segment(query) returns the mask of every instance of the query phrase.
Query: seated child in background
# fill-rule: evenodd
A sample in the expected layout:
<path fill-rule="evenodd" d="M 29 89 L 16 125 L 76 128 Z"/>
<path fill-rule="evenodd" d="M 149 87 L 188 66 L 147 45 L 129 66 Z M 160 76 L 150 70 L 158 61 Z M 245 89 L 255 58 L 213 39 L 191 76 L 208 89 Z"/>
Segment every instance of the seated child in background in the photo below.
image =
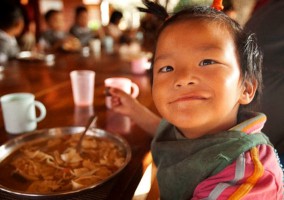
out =
<path fill-rule="evenodd" d="M 154 135 L 151 147 L 153 158 L 157 168 L 157 177 L 161 199 L 257 199 L 266 199 L 283 200 L 283 174 L 277 154 L 266 136 L 261 131 L 267 118 L 264 114 L 251 112 L 249 108 L 256 104 L 262 87 L 262 56 L 254 36 L 243 31 L 241 27 L 224 13 L 208 7 L 193 7 L 184 9 L 170 17 L 163 7 L 147 0 L 143 0 L 147 8 L 139 9 L 156 15 L 165 21 L 158 35 L 152 63 L 152 96 L 156 107 L 163 119 L 150 111 L 137 101 L 118 89 L 111 89 L 113 110 L 129 116 L 140 126 Z"/>
<path fill-rule="evenodd" d="M 61 11 L 52 9 L 48 11 L 47 12 L 44 17 L 47 25 L 47 30 L 41 34 L 41 36 L 39 42 L 40 50 L 55 50 L 63 48 L 63 49 L 68 50 L 78 50 L 80 47 L 80 41 L 76 38 L 72 36 L 64 30 L 64 19 L 63 14 Z"/>
<path fill-rule="evenodd" d="M 0 5 L 0 59 L 0 63 L 6 61 L 7 59 L 15 57 L 20 50 L 16 38 L 16 36 L 20 35 L 24 27 L 24 20 L 22 11 L 19 4 L 18 5 L 15 1 L 7 0 L 1 0 Z"/>
<path fill-rule="evenodd" d="M 119 25 L 120 22 L 123 17 L 123 14 L 119 11 L 116 10 L 112 12 L 108 26 L 106 28 L 106 35 L 107 35 L 111 36 L 114 40 L 115 42 L 119 43 L 121 38 L 123 34 L 122 30 L 120 30 Z"/>
<path fill-rule="evenodd" d="M 105 28 L 105 35 L 111 36 L 116 45 L 125 44 L 130 44 L 133 37 L 131 34 L 131 30 L 124 30 L 124 31 L 119 28 L 119 25 L 121 21 L 123 18 L 123 14 L 122 12 L 118 10 L 114 10 L 111 14 L 110 18 L 109 23 Z"/>
<path fill-rule="evenodd" d="M 70 29 L 70 33 L 74 36 L 80 40 L 82 46 L 88 46 L 91 39 L 95 38 L 96 37 L 96 33 L 91 29 L 88 26 L 88 12 L 86 7 L 82 6 L 78 6 L 75 10 L 75 20 L 74 24 Z"/>

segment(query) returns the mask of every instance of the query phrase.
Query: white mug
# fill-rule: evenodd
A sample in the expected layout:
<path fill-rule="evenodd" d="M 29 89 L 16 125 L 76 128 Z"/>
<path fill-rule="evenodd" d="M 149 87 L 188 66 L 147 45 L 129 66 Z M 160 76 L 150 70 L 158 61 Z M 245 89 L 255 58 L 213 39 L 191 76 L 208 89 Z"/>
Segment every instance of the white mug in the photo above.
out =
<path fill-rule="evenodd" d="M 122 90 L 126 93 L 131 95 L 134 99 L 135 98 L 139 95 L 139 89 L 138 85 L 130 80 L 130 79 L 122 77 L 111 77 L 113 78 L 108 78 L 104 80 L 106 91 L 106 100 L 105 98 L 106 107 L 110 109 L 111 107 L 112 109 L 111 102 L 111 96 L 108 91 L 109 88 L 116 88 Z"/>
<path fill-rule="evenodd" d="M 46 114 L 46 109 L 44 105 L 40 102 L 35 100 L 35 96 L 30 93 L 12 93 L 2 96 L 0 100 L 2 108 L 3 116 L 5 127 L 5 129 L 8 133 L 15 134 L 32 131 L 36 129 L 37 123 L 45 118 Z M 36 118 L 36 113 L 35 106 L 40 110 L 40 116 Z"/>

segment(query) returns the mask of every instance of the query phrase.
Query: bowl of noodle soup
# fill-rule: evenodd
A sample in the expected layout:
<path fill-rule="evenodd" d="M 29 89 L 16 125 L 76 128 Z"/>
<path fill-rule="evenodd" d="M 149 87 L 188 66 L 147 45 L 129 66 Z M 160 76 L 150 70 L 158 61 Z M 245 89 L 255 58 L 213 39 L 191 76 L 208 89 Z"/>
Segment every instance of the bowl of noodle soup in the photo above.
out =
<path fill-rule="evenodd" d="M 84 127 L 63 127 L 58 128 L 38 130 L 27 134 L 22 135 L 8 141 L 0 147 L 0 190 L 15 195 L 30 197 L 52 197 L 73 194 L 94 188 L 104 183 L 115 176 L 126 167 L 131 158 L 131 150 L 129 145 L 125 139 L 120 136 L 101 129 L 94 128 L 90 128 L 87 132 L 82 142 L 81 153 L 76 152 L 76 146 L 81 134 L 84 130 Z"/>

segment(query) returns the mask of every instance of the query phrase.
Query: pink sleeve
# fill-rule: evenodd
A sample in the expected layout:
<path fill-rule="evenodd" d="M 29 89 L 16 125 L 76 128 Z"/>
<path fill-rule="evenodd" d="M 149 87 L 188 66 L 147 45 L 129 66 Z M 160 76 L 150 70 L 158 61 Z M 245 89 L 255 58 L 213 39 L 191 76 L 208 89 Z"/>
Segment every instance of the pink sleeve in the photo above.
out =
<path fill-rule="evenodd" d="M 193 200 L 201 199 L 205 198 L 221 200 L 228 199 L 238 188 L 242 184 L 246 181 L 249 176 L 251 176 L 254 170 L 254 165 L 251 159 L 250 151 L 242 154 L 238 159 L 219 173 L 205 180 L 199 184 L 196 188 L 194 192 Z M 283 200 L 283 173 L 277 160 L 274 150 L 271 146 L 263 145 L 259 145 L 258 149 L 259 153 L 259 159 L 262 164 L 264 168 L 264 173 L 254 186 L 242 199 L 248 200 L 263 199 Z"/>

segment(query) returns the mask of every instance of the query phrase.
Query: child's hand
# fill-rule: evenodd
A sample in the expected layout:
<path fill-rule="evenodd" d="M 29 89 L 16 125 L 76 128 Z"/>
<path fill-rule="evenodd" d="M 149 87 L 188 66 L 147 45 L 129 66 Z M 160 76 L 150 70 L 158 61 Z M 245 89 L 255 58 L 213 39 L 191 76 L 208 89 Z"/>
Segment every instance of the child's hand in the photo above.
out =
<path fill-rule="evenodd" d="M 130 95 L 121 90 L 114 88 L 110 88 L 109 91 L 112 97 L 112 110 L 119 113 L 126 115 L 131 117 L 136 114 L 137 106 L 141 106 L 141 104 L 134 98 Z"/>
<path fill-rule="evenodd" d="M 159 124 L 161 120 L 162 119 L 130 95 L 118 89 L 113 88 L 109 88 L 109 92 L 112 96 L 112 110 L 115 112 L 123 114 L 128 116 L 139 126 L 147 132 L 151 134 L 152 135 L 154 135 Z"/>

